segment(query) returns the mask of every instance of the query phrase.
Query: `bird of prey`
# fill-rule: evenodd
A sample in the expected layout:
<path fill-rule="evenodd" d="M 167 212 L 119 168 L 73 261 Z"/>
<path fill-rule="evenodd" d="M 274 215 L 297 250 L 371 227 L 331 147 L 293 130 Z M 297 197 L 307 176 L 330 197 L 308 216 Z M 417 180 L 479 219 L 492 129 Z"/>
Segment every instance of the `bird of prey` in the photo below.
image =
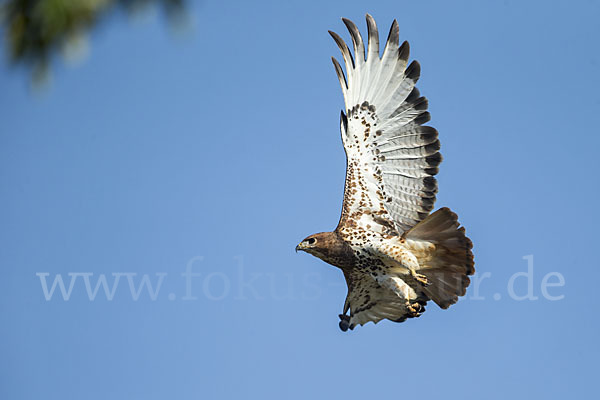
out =
<path fill-rule="evenodd" d="M 295 249 L 309 253 L 342 270 L 349 287 L 339 325 L 343 332 L 371 321 L 376 323 L 384 319 L 399 322 L 422 315 L 429 299 L 444 309 L 457 302 L 459 296 L 463 296 L 474 272 L 472 244 L 457 220 L 457 215 L 445 207 L 432 213 L 437 190 L 436 176 L 441 159 L 438 132 L 426 124 L 430 119 L 427 99 L 421 96 L 415 85 L 420 75 L 420 64 L 414 60 L 408 65 L 409 46 L 406 41 L 399 45 L 399 28 L 396 20 L 392 25 L 381 57 L 378 31 L 374 19 L 367 13 L 368 41 L 367 49 L 356 25 L 348 19 L 342 19 L 352 38 L 354 56 L 340 36 L 330 31 L 343 56 L 346 74 L 336 59 L 332 59 L 344 95 L 345 111 L 341 112 L 341 135 L 347 159 L 346 179 L 341 217 L 335 231 L 314 234 L 303 240 Z"/>

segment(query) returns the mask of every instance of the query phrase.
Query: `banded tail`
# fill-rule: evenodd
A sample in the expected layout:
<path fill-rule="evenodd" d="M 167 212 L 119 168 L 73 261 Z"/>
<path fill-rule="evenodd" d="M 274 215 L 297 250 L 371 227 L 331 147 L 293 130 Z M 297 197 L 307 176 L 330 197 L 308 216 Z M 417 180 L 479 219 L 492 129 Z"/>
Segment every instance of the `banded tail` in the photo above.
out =
<path fill-rule="evenodd" d="M 448 208 L 441 208 L 426 218 L 404 234 L 406 241 L 423 241 L 435 244 L 434 253 L 423 259 L 419 259 L 420 268 L 418 272 L 426 276 L 431 285 L 424 288 L 424 292 L 439 306 L 444 309 L 457 302 L 459 297 L 464 295 L 470 282 L 469 276 L 475 273 L 471 239 L 466 237 L 464 227 L 460 227 L 456 214 Z"/>

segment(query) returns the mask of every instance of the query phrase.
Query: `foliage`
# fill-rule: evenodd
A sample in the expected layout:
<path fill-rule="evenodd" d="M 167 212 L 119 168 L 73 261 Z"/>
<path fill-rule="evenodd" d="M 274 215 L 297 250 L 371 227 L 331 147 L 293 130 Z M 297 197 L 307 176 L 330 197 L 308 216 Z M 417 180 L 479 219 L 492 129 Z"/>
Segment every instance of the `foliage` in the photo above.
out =
<path fill-rule="evenodd" d="M 0 7 L 0 20 L 4 28 L 4 38 L 9 60 L 14 64 L 23 64 L 29 66 L 32 70 L 34 79 L 40 79 L 45 75 L 52 57 L 56 52 L 80 43 L 86 33 L 104 19 L 106 15 L 119 9 L 131 12 L 152 3 L 158 3 L 169 17 L 177 16 L 183 11 L 185 0 L 6 0 Z"/>

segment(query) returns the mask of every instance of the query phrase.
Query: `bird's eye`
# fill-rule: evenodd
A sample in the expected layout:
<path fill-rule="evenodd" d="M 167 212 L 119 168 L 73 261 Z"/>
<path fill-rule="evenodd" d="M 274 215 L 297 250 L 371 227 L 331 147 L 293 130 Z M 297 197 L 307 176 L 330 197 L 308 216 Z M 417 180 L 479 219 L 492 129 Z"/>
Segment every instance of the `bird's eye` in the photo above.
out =
<path fill-rule="evenodd" d="M 309 245 L 314 245 L 312 244 L 316 243 L 316 239 L 314 238 L 310 238 L 306 240 Z"/>

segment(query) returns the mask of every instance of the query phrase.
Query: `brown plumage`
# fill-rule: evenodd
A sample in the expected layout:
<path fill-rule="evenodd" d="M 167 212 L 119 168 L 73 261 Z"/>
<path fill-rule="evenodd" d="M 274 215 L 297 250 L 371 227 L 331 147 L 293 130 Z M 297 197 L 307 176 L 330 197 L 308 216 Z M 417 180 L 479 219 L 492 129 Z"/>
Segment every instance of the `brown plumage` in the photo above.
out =
<path fill-rule="evenodd" d="M 295 248 L 313 255 L 343 270 L 348 286 L 348 293 L 340 319 L 340 328 L 345 331 L 370 321 L 377 322 L 384 318 L 400 323 L 408 318 L 420 316 L 425 310 L 424 305 L 430 299 L 443 308 L 447 308 L 465 294 L 473 268 L 472 244 L 457 221 L 457 215 L 445 207 L 431 214 L 437 190 L 435 175 L 441 162 L 440 145 L 436 129 L 422 125 L 429 121 L 428 102 L 415 87 L 420 75 L 420 65 L 414 61 L 408 66 L 409 48 L 407 41 L 399 47 L 398 24 L 394 20 L 383 54 L 379 56 L 377 27 L 371 16 L 367 15 L 369 37 L 367 53 L 359 30 L 351 21 L 344 19 L 353 40 L 354 58 L 342 39 L 335 33 L 331 33 L 343 54 L 347 78 L 340 64 L 334 58 L 334 64 L 344 95 L 346 113 L 342 112 L 340 125 L 347 163 L 344 199 L 340 220 L 335 231 L 315 234 L 305 239 Z"/>
<path fill-rule="evenodd" d="M 314 234 L 304 239 L 300 245 L 298 245 L 298 250 L 302 250 L 334 266 L 344 269 L 348 269 L 354 267 L 354 254 L 349 244 L 345 241 L 335 232 L 326 232 Z"/>

